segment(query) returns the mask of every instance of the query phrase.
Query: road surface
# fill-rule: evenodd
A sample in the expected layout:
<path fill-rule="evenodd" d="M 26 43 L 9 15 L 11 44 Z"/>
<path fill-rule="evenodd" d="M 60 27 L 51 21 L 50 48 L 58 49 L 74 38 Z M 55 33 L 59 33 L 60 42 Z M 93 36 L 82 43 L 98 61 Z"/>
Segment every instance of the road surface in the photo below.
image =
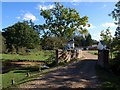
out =
<path fill-rule="evenodd" d="M 77 61 L 77 62 L 66 66 L 51 72 L 33 81 L 28 82 L 24 84 L 22 84 L 18 87 L 23 88 L 95 88 L 99 87 L 99 83 L 98 79 L 96 75 L 95 66 L 97 62 L 97 56 L 95 55 L 90 54 L 85 51 L 83 51 L 83 54 L 85 58 L 82 60 Z"/>

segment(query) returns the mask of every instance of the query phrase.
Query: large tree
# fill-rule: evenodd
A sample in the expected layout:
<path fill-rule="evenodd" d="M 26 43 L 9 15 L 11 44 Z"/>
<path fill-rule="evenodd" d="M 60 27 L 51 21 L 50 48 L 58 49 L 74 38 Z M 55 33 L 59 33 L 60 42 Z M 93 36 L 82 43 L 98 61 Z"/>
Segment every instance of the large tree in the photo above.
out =
<path fill-rule="evenodd" d="M 90 46 L 94 43 L 93 42 L 91 35 L 88 33 L 85 37 L 85 38 L 82 36 L 75 36 L 74 38 L 75 42 L 75 46 L 78 47 L 83 47 Z"/>
<path fill-rule="evenodd" d="M 110 27 L 109 26 L 106 30 L 102 30 L 100 36 L 101 36 L 101 40 L 105 42 L 105 44 L 109 47 L 111 47 L 112 39 L 113 39 L 110 31 Z"/>
<path fill-rule="evenodd" d="M 6 49 L 6 44 L 5 43 L 6 41 L 2 34 L 1 30 L 0 33 L 0 53 L 4 53 Z"/>
<path fill-rule="evenodd" d="M 112 67 L 113 71 L 119 74 L 120 74 L 120 1 L 119 1 L 115 4 L 115 8 L 110 15 L 109 13 L 109 15 L 111 16 L 115 19 L 115 23 L 117 26 L 115 34 L 115 38 L 113 40 L 114 47 L 113 47 L 115 50 L 116 54 L 115 55 L 115 59 L 114 59 Z"/>
<path fill-rule="evenodd" d="M 19 22 L 13 25 L 3 29 L 4 32 L 2 33 L 6 40 L 7 47 L 10 51 L 14 49 L 16 49 L 18 52 L 18 49 L 23 47 L 28 48 L 34 48 L 38 46 L 40 42 L 40 39 L 38 33 L 29 26 L 27 22 Z"/>
<path fill-rule="evenodd" d="M 46 30 L 47 33 L 45 35 L 47 34 L 49 36 L 61 37 L 65 37 L 67 39 L 71 38 L 72 34 L 73 36 L 74 31 L 81 28 L 81 26 L 86 26 L 88 21 L 88 17 L 86 16 L 85 16 L 81 18 L 78 12 L 74 9 L 70 8 L 66 8 L 62 5 L 59 4 L 61 3 L 55 3 L 55 7 L 52 9 L 45 10 L 41 9 L 40 15 L 44 17 L 45 21 L 45 24 L 43 24 L 43 29 Z"/>
<path fill-rule="evenodd" d="M 92 38 L 90 34 L 88 34 L 85 41 L 86 41 L 85 47 L 86 46 L 90 46 L 94 43 L 93 42 Z"/>
<path fill-rule="evenodd" d="M 43 49 L 52 49 L 50 50 L 55 49 L 63 49 L 63 48 L 66 44 L 67 41 L 65 41 L 67 40 L 62 37 L 45 37 L 47 38 L 43 39 L 41 44 Z"/>
<path fill-rule="evenodd" d="M 114 45 L 116 49 L 116 52 L 117 50 L 120 54 L 120 1 L 118 1 L 115 5 L 116 8 L 113 10 L 111 14 L 108 15 L 112 16 L 115 20 L 115 24 L 118 25 L 115 32 L 115 37 L 113 42 L 116 43 Z"/>

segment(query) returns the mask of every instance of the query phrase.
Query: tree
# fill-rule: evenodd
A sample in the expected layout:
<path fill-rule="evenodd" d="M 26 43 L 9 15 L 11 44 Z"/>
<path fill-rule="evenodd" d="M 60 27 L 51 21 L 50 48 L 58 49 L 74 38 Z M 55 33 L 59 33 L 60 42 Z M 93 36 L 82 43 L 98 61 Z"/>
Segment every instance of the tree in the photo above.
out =
<path fill-rule="evenodd" d="M 4 53 L 6 50 L 6 42 L 5 44 L 6 41 L 2 34 L 2 32 L 0 32 L 0 53 Z"/>
<path fill-rule="evenodd" d="M 114 47 L 113 47 L 115 50 L 116 54 L 115 55 L 115 59 L 114 59 L 112 67 L 113 71 L 119 74 L 120 74 L 120 1 L 118 1 L 115 5 L 116 8 L 113 10 L 111 14 L 109 14 L 110 17 L 111 15 L 114 20 L 115 18 L 115 23 L 117 26 L 115 33 L 115 38 L 113 40 Z"/>
<path fill-rule="evenodd" d="M 100 36 L 101 36 L 101 40 L 105 42 L 105 44 L 109 47 L 111 47 L 112 39 L 113 39 L 110 31 L 110 27 L 109 26 L 106 30 L 102 30 Z"/>
<path fill-rule="evenodd" d="M 82 47 L 83 45 L 84 47 L 92 45 L 93 42 L 92 41 L 91 35 L 90 34 L 86 28 L 82 28 L 81 30 L 77 30 L 80 32 L 80 35 L 81 33 L 83 38 L 81 42 L 82 43 Z"/>
<path fill-rule="evenodd" d="M 81 33 L 79 34 L 82 34 L 82 36 L 85 40 L 88 35 L 88 31 L 85 27 L 84 29 L 77 30 Z"/>
<path fill-rule="evenodd" d="M 48 37 L 44 39 L 43 39 L 41 44 L 43 49 L 51 50 L 56 49 L 63 49 L 66 44 L 67 41 L 65 41 L 67 40 L 62 37 Z"/>
<path fill-rule="evenodd" d="M 64 6 L 62 5 L 59 4 L 61 3 L 55 3 L 55 7 L 52 9 L 46 10 L 42 10 L 41 8 L 41 13 L 39 14 L 43 16 L 45 20 L 45 24 L 43 24 L 44 29 L 47 29 L 47 34 L 50 36 L 61 37 L 65 37 L 67 39 L 71 38 L 72 34 L 73 36 L 74 31 L 82 27 L 81 26 L 81 25 L 86 26 L 88 21 L 88 17 L 86 16 L 85 16 L 81 18 L 80 17 L 79 13 L 74 9 L 70 8 L 64 8 Z"/>
<path fill-rule="evenodd" d="M 86 42 L 85 46 L 91 46 L 93 43 L 93 41 L 90 34 L 88 34 L 88 36 L 86 38 Z"/>
<path fill-rule="evenodd" d="M 93 41 L 90 34 L 88 32 L 87 37 L 86 35 L 84 39 L 83 36 L 76 36 L 74 37 L 75 41 L 75 46 L 80 47 L 84 47 L 89 46 L 93 44 Z"/>
<path fill-rule="evenodd" d="M 83 42 L 83 37 L 81 36 L 75 36 L 74 39 L 75 47 L 82 47 L 83 45 L 82 40 Z"/>
<path fill-rule="evenodd" d="M 116 44 L 114 45 L 116 49 L 116 52 L 117 50 L 120 54 L 120 1 L 118 1 L 115 5 L 116 8 L 113 10 L 111 14 L 108 14 L 113 17 L 113 20 L 114 18 L 116 22 L 114 23 L 119 26 L 116 28 L 114 41 L 112 41 Z"/>
<path fill-rule="evenodd" d="M 58 45 L 58 46 L 54 46 L 56 47 L 60 47 L 59 46 L 60 45 L 62 45 L 62 42 L 66 43 L 71 39 L 74 33 L 77 29 L 82 29 L 80 28 L 89 24 L 87 24 L 88 20 L 88 18 L 89 17 L 85 16 L 81 18 L 78 12 L 74 9 L 70 8 L 66 8 L 62 5 L 59 3 L 55 3 L 55 7 L 51 9 L 45 10 L 41 9 L 40 15 L 43 16 L 44 20 L 45 18 L 45 23 L 42 25 L 37 25 L 35 26 L 37 30 L 38 30 L 43 33 L 42 39 L 46 39 L 49 37 L 56 38 L 62 38 L 61 41 L 60 43 L 59 41 L 59 45 L 57 43 L 58 42 L 53 42 L 56 44 L 54 45 Z M 42 40 L 44 41 L 46 40 Z M 67 41 L 65 42 L 63 41 Z M 43 43 L 45 42 L 41 42 Z"/>
<path fill-rule="evenodd" d="M 7 47 L 9 50 L 10 51 L 14 50 L 14 48 L 17 53 L 19 50 L 19 48 L 24 48 L 29 49 L 34 48 L 38 46 L 39 46 L 40 40 L 38 33 L 33 30 L 28 24 L 29 23 L 23 22 L 19 22 L 15 24 L 4 29 L 2 30 L 5 31 L 1 34 L 4 36 L 6 40 Z"/>
<path fill-rule="evenodd" d="M 98 41 L 93 39 L 93 44 L 98 44 Z"/>

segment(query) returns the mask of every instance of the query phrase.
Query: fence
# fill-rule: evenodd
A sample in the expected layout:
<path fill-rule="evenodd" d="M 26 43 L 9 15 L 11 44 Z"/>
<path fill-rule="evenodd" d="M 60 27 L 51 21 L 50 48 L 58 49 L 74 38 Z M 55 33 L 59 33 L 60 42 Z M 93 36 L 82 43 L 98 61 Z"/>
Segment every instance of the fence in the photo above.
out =
<path fill-rule="evenodd" d="M 57 49 L 56 52 L 56 64 L 60 63 L 61 62 L 68 62 L 75 58 L 81 58 L 82 56 L 82 50 L 72 50 L 74 49 L 66 50 L 65 51 L 60 49 Z"/>

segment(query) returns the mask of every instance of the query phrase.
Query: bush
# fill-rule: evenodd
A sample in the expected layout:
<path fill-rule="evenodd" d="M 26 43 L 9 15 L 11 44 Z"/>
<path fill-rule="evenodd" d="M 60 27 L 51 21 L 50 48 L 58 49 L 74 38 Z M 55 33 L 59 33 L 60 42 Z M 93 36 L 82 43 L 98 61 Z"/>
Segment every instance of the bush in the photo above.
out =
<path fill-rule="evenodd" d="M 117 54 L 113 60 L 111 62 L 111 68 L 114 73 L 118 75 L 120 75 L 120 52 L 118 53 Z"/>

